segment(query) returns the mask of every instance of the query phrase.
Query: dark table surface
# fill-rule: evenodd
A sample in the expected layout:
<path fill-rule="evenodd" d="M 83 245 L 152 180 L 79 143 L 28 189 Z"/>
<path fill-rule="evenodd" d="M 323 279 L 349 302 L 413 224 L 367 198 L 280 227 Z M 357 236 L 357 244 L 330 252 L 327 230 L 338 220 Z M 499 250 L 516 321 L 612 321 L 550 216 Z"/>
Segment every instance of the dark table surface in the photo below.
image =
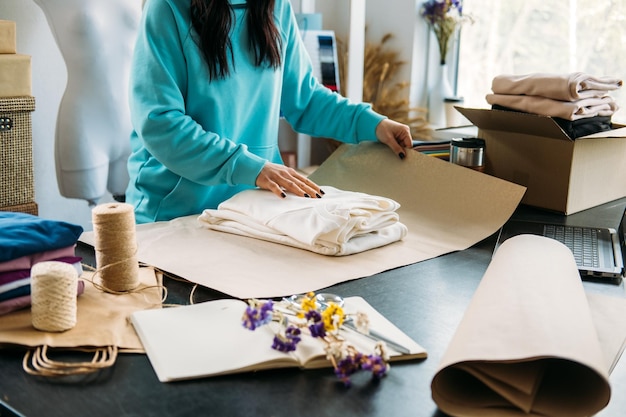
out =
<path fill-rule="evenodd" d="M 337 381 L 331 370 L 274 370 L 169 383 L 159 383 L 146 355 L 120 353 L 115 366 L 98 374 L 72 379 L 54 379 L 34 377 L 22 371 L 23 350 L 4 349 L 0 351 L 0 400 L 5 403 L 5 409 L 0 404 L 0 417 L 12 416 L 11 408 L 26 416 L 203 416 L 442 416 L 431 397 L 430 383 L 445 350 L 490 261 L 496 239 L 494 235 L 468 249 L 331 287 L 327 290 L 343 296 L 361 296 L 428 351 L 429 357 L 423 360 L 393 364 L 387 377 L 379 382 L 372 381 L 367 374 L 354 376 L 352 387 L 347 388 Z M 565 216 L 523 206 L 512 217 L 554 221 L 569 224 L 588 224 L 617 227 L 626 203 L 626 198 L 569 216 Z M 613 394 L 610 404 L 598 415 L 605 416 L 626 416 L 626 361 L 620 361 L 611 376 Z M 169 303 L 188 304 L 192 284 L 165 278 Z M 584 282 L 585 290 L 625 297 L 623 282 Z M 221 293 L 201 287 L 193 294 L 196 302 L 228 297 Z M 94 263 L 92 248 L 80 245 L 76 252 L 88 263 Z"/>

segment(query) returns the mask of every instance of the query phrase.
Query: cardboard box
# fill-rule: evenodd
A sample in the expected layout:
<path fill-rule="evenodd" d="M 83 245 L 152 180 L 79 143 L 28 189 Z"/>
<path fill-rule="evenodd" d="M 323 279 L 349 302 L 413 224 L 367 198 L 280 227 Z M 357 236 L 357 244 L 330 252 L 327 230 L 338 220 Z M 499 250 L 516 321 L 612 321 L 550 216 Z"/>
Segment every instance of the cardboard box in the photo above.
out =
<path fill-rule="evenodd" d="M 31 114 L 35 107 L 34 97 L 0 98 L 0 207 L 9 207 L 29 204 L 34 201 L 34 177 L 32 147 L 32 127 Z"/>
<path fill-rule="evenodd" d="M 486 141 L 485 173 L 528 187 L 522 203 L 566 214 L 572 214 L 626 196 L 626 127 L 614 124 L 615 129 L 572 140 L 551 117 L 510 111 L 457 107 L 459 111 L 478 128 L 478 137 Z"/>
<path fill-rule="evenodd" d="M 14 21 L 4 20 L 0 20 L 0 54 L 16 54 L 16 24 Z"/>
<path fill-rule="evenodd" d="M 32 96 L 31 79 L 31 56 L 20 54 L 0 54 L 0 97 L 13 97 Z"/>

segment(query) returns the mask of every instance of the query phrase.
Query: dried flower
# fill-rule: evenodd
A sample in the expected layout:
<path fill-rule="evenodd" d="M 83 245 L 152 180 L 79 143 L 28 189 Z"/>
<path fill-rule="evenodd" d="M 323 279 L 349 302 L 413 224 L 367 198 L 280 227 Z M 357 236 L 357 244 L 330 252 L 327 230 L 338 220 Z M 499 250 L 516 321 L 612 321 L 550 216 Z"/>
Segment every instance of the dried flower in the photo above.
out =
<path fill-rule="evenodd" d="M 272 321 L 273 302 L 271 300 L 260 302 L 257 300 L 250 300 L 242 318 L 242 325 L 250 330 L 253 330 Z"/>
<path fill-rule="evenodd" d="M 446 58 L 451 37 L 459 26 L 468 21 L 472 21 L 471 16 L 463 15 L 462 10 L 462 0 L 429 0 L 423 3 L 420 14 L 424 18 L 435 34 L 438 43 L 440 55 L 440 65 L 446 64 Z"/>
<path fill-rule="evenodd" d="M 301 330 L 294 326 L 289 325 L 281 332 L 275 335 L 273 341 L 272 348 L 284 352 L 288 352 L 296 350 L 297 345 L 301 340 L 300 333 L 301 335 Z"/>
<path fill-rule="evenodd" d="M 245 328 L 252 330 L 271 322 L 278 323 L 278 330 L 275 334 L 271 347 L 276 350 L 284 352 L 290 352 L 296 350 L 298 344 L 307 333 L 302 332 L 308 330 L 308 336 L 321 340 L 325 345 L 326 358 L 331 362 L 338 378 L 347 386 L 351 385 L 350 376 L 361 369 L 372 373 L 373 378 L 379 379 L 386 375 L 389 367 L 384 343 L 380 342 L 376 344 L 373 354 L 367 355 L 357 351 L 354 347 L 339 335 L 338 331 L 348 318 L 341 306 L 335 303 L 331 302 L 322 306 L 317 301 L 314 293 L 310 293 L 299 297 L 299 304 L 286 300 L 276 302 L 251 299 L 242 317 L 242 323 Z M 358 312 L 354 321 L 369 324 L 366 314 Z M 359 327 L 367 329 L 368 325 Z"/>

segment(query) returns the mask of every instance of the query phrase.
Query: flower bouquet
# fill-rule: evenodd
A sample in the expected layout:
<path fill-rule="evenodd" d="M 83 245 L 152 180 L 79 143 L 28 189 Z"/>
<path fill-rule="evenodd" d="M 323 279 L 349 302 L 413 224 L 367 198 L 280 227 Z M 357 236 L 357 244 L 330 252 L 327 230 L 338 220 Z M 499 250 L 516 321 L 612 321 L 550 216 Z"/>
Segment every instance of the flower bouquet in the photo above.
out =
<path fill-rule="evenodd" d="M 458 27 L 467 21 L 471 21 L 471 17 L 462 14 L 462 0 L 429 0 L 423 3 L 420 14 L 426 21 L 436 36 L 440 54 L 440 65 L 446 64 L 446 58 L 451 39 Z"/>
<path fill-rule="evenodd" d="M 367 334 L 369 330 L 369 321 L 366 314 L 360 313 L 349 316 L 345 313 L 340 303 L 332 302 L 321 303 L 314 293 L 310 292 L 304 295 L 278 301 L 250 299 L 242 318 L 242 323 L 245 328 L 253 330 L 265 325 L 273 324 L 276 330 L 272 345 L 273 349 L 284 352 L 290 352 L 295 350 L 305 334 L 323 341 L 327 359 L 331 362 L 337 377 L 347 386 L 351 385 L 350 376 L 361 370 L 371 372 L 374 379 L 379 379 L 385 376 L 389 369 L 387 348 L 384 342 L 377 342 L 372 353 L 368 354 L 360 352 L 340 335 L 339 331 L 347 321 L 351 321 L 359 332 Z"/>

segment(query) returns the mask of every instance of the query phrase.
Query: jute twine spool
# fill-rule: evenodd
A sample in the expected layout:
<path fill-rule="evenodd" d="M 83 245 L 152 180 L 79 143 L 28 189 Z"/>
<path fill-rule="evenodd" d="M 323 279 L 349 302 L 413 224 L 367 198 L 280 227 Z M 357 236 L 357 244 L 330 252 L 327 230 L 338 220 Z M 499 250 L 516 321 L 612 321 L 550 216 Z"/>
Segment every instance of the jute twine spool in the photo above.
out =
<path fill-rule="evenodd" d="M 138 262 L 136 257 L 137 245 L 135 231 L 135 220 L 133 207 L 125 203 L 105 203 L 92 208 L 92 220 L 94 228 L 94 246 L 96 257 L 96 265 L 101 281 L 101 285 L 105 291 L 116 292 L 124 292 L 133 290 L 139 286 Z"/>
<path fill-rule="evenodd" d="M 31 270 L 31 313 L 33 326 L 39 330 L 53 332 L 61 332 L 71 329 L 76 325 L 77 317 L 77 299 L 78 271 L 70 264 L 57 261 L 47 261 L 34 264 Z"/>

